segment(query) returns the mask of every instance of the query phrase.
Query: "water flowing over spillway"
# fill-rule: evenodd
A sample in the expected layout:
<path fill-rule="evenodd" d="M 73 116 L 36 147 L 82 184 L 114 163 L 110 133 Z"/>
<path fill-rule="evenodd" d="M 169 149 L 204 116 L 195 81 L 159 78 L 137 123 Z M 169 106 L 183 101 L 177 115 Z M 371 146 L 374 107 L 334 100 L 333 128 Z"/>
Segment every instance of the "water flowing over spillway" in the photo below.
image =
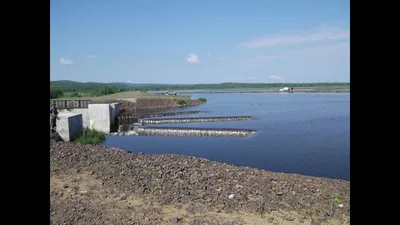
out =
<path fill-rule="evenodd" d="M 248 129 L 242 129 L 220 128 L 198 128 L 176 127 L 153 127 L 135 126 L 134 129 L 126 132 L 118 132 L 111 135 L 128 136 L 138 136 L 136 135 L 143 136 L 184 136 L 205 137 L 247 137 L 256 133 L 256 130 Z"/>
<path fill-rule="evenodd" d="M 247 129 L 237 129 L 215 128 L 197 128 L 175 127 L 171 128 L 165 127 L 137 127 L 136 131 L 139 135 L 148 136 L 188 136 L 205 137 L 209 136 L 210 137 L 246 137 L 255 133 L 255 130 Z"/>
<path fill-rule="evenodd" d="M 210 117 L 164 118 L 153 118 L 156 117 L 160 117 L 184 115 L 192 114 L 209 113 L 206 111 L 184 111 L 180 112 L 166 112 L 162 113 L 140 114 L 118 117 L 118 132 L 111 133 L 110 135 L 117 136 L 183 136 L 206 137 L 247 137 L 257 132 L 256 130 L 248 129 L 217 128 L 168 127 L 159 127 L 143 126 L 149 124 L 165 124 L 188 123 L 234 121 L 242 121 L 255 119 L 251 116 L 230 116 Z"/>

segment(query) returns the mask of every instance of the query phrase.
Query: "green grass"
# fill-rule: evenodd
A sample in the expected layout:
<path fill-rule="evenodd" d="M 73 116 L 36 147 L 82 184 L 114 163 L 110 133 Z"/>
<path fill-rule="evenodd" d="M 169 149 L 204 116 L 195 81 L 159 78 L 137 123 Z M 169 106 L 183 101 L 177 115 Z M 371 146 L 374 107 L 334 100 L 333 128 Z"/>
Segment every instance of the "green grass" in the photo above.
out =
<path fill-rule="evenodd" d="M 332 196 L 332 200 L 336 203 L 338 203 L 342 200 L 339 194 L 338 193 L 334 193 Z"/>
<path fill-rule="evenodd" d="M 181 106 L 185 106 L 187 103 L 184 99 L 174 99 L 177 104 Z"/>
<path fill-rule="evenodd" d="M 82 144 L 97 144 L 101 143 L 105 141 L 105 133 L 94 129 L 89 128 L 85 128 L 82 136 L 77 139 L 76 140 L 75 142 Z"/>
<path fill-rule="evenodd" d="M 64 92 L 63 96 L 60 98 L 81 98 L 92 97 L 96 97 L 101 96 L 101 94 L 97 92 Z"/>
<path fill-rule="evenodd" d="M 207 102 L 207 99 L 205 98 L 200 98 L 198 99 L 200 102 L 204 102 L 203 103 Z"/>
<path fill-rule="evenodd" d="M 167 96 L 165 95 L 161 95 L 145 93 L 140 91 L 128 91 L 130 92 L 125 92 L 117 93 L 109 95 L 97 96 L 91 96 L 90 94 L 86 93 L 77 93 L 80 95 L 70 95 L 68 92 L 66 96 L 62 96 L 56 100 L 64 100 L 73 99 L 80 100 L 78 99 L 89 100 L 97 101 L 110 100 L 114 100 L 128 98 L 146 98 L 175 99 L 190 99 L 190 96 L 184 95 L 176 95 L 178 96 L 171 95 Z M 74 96 L 72 97 L 67 97 L 69 96 Z"/>

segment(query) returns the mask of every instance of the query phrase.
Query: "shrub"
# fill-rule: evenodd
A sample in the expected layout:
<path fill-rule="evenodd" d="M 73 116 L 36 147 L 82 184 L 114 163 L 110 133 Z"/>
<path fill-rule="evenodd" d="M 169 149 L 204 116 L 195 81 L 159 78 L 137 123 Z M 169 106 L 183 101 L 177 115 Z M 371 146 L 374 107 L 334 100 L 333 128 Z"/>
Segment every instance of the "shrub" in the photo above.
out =
<path fill-rule="evenodd" d="M 104 140 L 105 142 L 105 133 L 94 129 L 89 128 L 85 128 L 82 136 L 77 139 L 76 140 L 77 143 L 84 144 L 98 144 L 103 142 Z"/>
<path fill-rule="evenodd" d="M 69 97 L 74 98 L 81 97 L 83 96 L 79 93 L 77 92 L 73 92 L 71 93 L 66 97 Z"/>
<path fill-rule="evenodd" d="M 50 99 L 54 99 L 59 98 L 64 95 L 63 91 L 56 87 L 50 87 Z"/>
<path fill-rule="evenodd" d="M 185 106 L 187 104 L 185 100 L 181 99 L 177 100 L 176 99 L 176 103 L 181 106 Z"/>
<path fill-rule="evenodd" d="M 205 98 L 200 98 L 198 99 L 200 102 L 204 102 L 203 103 L 207 102 L 207 99 Z"/>

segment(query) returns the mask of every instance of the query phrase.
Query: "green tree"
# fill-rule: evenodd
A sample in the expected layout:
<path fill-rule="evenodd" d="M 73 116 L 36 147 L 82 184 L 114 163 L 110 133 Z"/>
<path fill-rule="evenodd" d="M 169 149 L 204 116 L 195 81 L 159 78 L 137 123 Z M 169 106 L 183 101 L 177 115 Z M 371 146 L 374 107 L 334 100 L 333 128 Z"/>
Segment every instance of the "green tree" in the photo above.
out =
<path fill-rule="evenodd" d="M 50 98 L 53 99 L 59 98 L 63 96 L 63 94 L 64 94 L 62 90 L 61 90 L 56 87 L 50 87 Z"/>
<path fill-rule="evenodd" d="M 120 91 L 119 88 L 118 88 L 114 86 L 111 87 L 107 86 L 101 91 L 102 96 L 103 95 L 108 95 L 118 93 Z"/>
<path fill-rule="evenodd" d="M 72 98 L 77 97 L 81 97 L 81 95 L 77 92 L 72 92 L 70 96 L 70 97 L 74 97 Z"/>

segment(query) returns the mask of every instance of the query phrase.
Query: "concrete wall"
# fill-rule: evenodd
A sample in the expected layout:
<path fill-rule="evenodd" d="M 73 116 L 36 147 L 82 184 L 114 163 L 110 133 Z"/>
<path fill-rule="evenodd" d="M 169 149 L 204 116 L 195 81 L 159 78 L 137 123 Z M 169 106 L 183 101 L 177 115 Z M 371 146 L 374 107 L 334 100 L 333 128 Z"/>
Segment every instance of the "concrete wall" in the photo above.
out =
<path fill-rule="evenodd" d="M 51 100 L 50 103 L 52 104 L 56 104 L 56 107 L 59 108 L 88 108 L 88 105 L 92 103 L 92 100 L 84 100 L 71 99 L 67 100 Z"/>
<path fill-rule="evenodd" d="M 85 128 L 89 127 L 89 111 L 86 107 L 85 109 L 73 109 L 70 111 L 76 114 L 82 114 L 82 119 L 83 127 Z"/>
<path fill-rule="evenodd" d="M 112 103 L 111 105 L 110 103 L 111 111 L 110 119 L 111 121 L 111 125 L 113 125 L 115 121 L 115 119 L 119 116 L 120 112 L 120 104 L 118 103 Z"/>
<path fill-rule="evenodd" d="M 69 112 L 60 112 L 59 115 L 59 120 L 57 120 L 57 133 L 61 136 L 64 141 L 72 141 L 74 140 L 83 134 L 83 129 L 82 114 L 76 114 Z"/>
<path fill-rule="evenodd" d="M 89 122 L 90 124 L 89 117 L 89 109 L 87 108 L 79 108 L 81 109 L 77 109 L 65 110 L 65 109 L 58 111 L 61 113 L 69 113 L 78 114 L 82 114 L 82 119 L 83 127 L 85 128 L 89 127 Z"/>
<path fill-rule="evenodd" d="M 105 132 L 106 134 L 110 133 L 111 121 L 112 110 L 109 104 L 89 104 L 88 108 L 89 112 L 89 124 L 90 128 L 95 129 L 99 131 Z"/>
<path fill-rule="evenodd" d="M 112 103 L 110 104 L 88 104 L 88 108 L 84 108 L 67 110 L 63 109 L 64 110 L 59 110 L 60 115 L 81 115 L 81 123 L 84 128 L 93 128 L 97 130 L 105 132 L 106 134 L 110 133 L 111 125 L 115 124 L 115 119 L 119 116 L 120 112 L 120 103 Z"/>

